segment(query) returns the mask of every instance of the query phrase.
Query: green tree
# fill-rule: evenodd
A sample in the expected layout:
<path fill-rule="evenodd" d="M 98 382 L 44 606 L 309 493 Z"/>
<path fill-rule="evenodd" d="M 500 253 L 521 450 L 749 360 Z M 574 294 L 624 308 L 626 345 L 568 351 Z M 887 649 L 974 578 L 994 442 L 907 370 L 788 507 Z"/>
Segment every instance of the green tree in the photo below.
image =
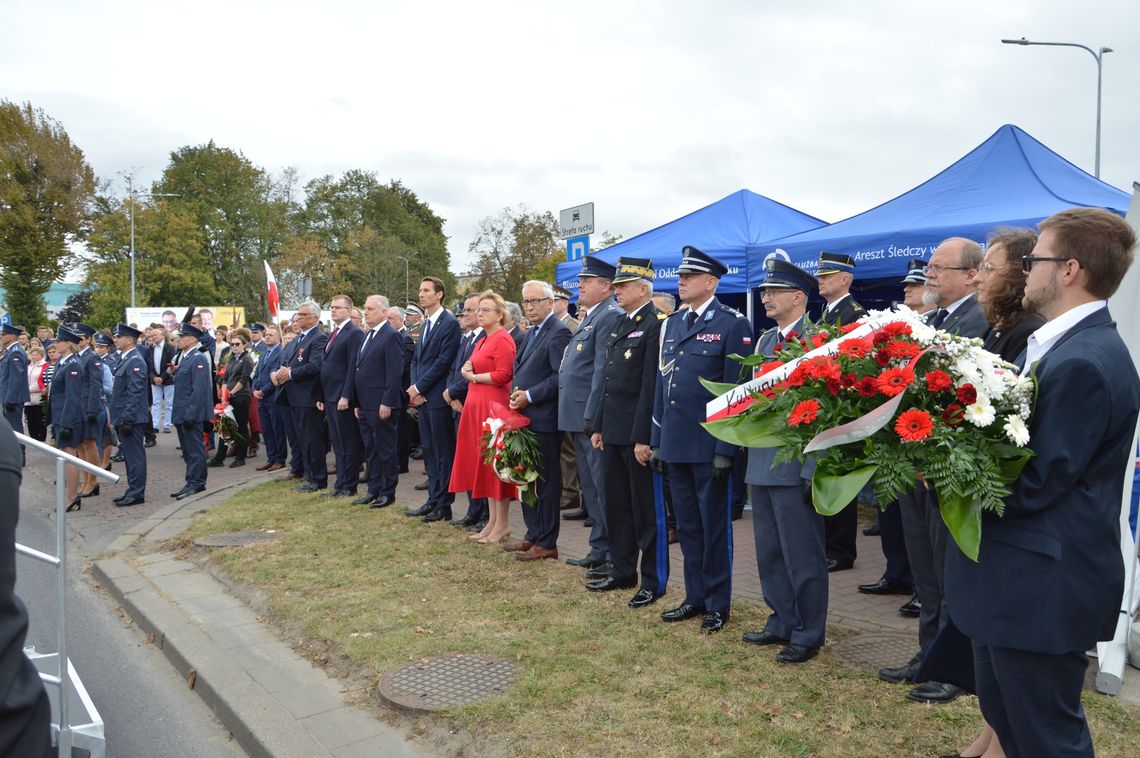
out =
<path fill-rule="evenodd" d="M 46 319 L 42 294 L 65 273 L 72 259 L 70 244 L 83 239 L 87 231 L 90 207 L 96 190 L 95 176 L 82 151 L 74 145 L 61 124 L 30 104 L 18 105 L 5 100 L 0 102 L 0 282 L 7 291 L 7 307 L 15 323 L 36 324 Z"/>
<path fill-rule="evenodd" d="M 473 270 L 477 276 L 475 290 L 492 288 L 510 300 L 519 298 L 524 281 L 540 278 L 536 274 L 545 273 L 547 282 L 552 282 L 555 264 L 564 257 L 564 248 L 558 237 L 558 222 L 550 211 L 539 213 L 523 205 L 516 209 L 508 207 L 496 214 L 486 217 L 480 222 L 478 232 L 468 249 L 477 258 Z"/>

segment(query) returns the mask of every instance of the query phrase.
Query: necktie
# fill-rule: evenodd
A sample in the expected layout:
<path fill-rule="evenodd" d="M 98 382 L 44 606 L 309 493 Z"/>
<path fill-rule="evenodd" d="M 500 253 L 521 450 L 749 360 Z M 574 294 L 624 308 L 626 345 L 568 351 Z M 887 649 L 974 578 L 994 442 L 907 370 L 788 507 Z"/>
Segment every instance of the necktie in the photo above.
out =
<path fill-rule="evenodd" d="M 690 329 L 694 325 L 697 319 L 697 315 L 696 311 L 691 310 L 686 316 L 687 325 Z"/>
<path fill-rule="evenodd" d="M 340 327 L 336 326 L 332 332 L 329 339 L 326 344 L 326 354 L 331 347 L 339 332 Z"/>
<path fill-rule="evenodd" d="M 528 339 L 523 351 L 522 355 L 523 359 L 527 356 L 532 346 L 537 340 L 541 327 L 542 326 L 534 327 L 528 335 Z"/>
<path fill-rule="evenodd" d="M 930 320 L 929 325 L 935 328 L 939 328 L 947 318 L 949 312 L 945 309 L 939 308 Z"/>
<path fill-rule="evenodd" d="M 422 332 L 420 343 L 422 345 L 426 343 L 430 334 L 432 326 L 432 322 L 428 319 L 424 321 L 424 326 Z"/>

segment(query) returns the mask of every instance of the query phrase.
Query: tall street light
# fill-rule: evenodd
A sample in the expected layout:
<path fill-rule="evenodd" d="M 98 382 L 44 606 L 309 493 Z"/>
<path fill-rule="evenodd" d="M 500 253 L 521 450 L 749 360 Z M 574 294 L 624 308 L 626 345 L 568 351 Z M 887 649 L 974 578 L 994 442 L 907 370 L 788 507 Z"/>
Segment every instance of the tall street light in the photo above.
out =
<path fill-rule="evenodd" d="M 1097 84 L 1095 162 L 1094 175 L 1099 179 L 1100 173 L 1101 131 L 1102 74 L 1103 54 L 1113 52 L 1113 48 L 1103 47 L 1095 50 L 1083 44 L 1067 42 L 1045 42 L 1031 41 L 1023 37 L 1017 40 L 1009 39 L 1002 39 L 1001 43 L 1025 46 L 1033 45 L 1046 46 L 1063 46 L 1079 48 L 1089 52 L 1095 59 L 1098 71 Z"/>
<path fill-rule="evenodd" d="M 131 308 L 136 308 L 135 239 L 134 206 L 136 198 L 143 197 L 178 197 L 178 194 L 166 193 L 136 192 L 133 188 L 133 181 L 128 177 L 128 188 L 130 231 L 130 298 Z"/>

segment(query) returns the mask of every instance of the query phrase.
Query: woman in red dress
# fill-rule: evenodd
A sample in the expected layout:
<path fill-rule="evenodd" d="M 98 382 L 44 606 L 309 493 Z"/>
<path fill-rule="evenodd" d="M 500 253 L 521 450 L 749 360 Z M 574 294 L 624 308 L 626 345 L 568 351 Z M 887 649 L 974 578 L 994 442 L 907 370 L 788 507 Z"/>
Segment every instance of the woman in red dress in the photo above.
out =
<path fill-rule="evenodd" d="M 449 487 L 452 492 L 470 491 L 473 498 L 486 497 L 489 503 L 489 517 L 486 527 L 472 538 L 484 544 L 501 542 L 510 535 L 508 508 L 511 499 L 517 497 L 517 487 L 500 479 L 490 465 L 482 463 L 482 445 L 483 423 L 490 415 L 490 408 L 493 401 L 508 405 L 516 348 L 513 338 L 504 327 L 508 310 L 502 296 L 490 291 L 481 294 L 477 314 L 478 323 L 487 336 L 476 345 L 470 359 L 461 369 L 461 375 L 470 383 L 457 434 L 457 444 Z"/>

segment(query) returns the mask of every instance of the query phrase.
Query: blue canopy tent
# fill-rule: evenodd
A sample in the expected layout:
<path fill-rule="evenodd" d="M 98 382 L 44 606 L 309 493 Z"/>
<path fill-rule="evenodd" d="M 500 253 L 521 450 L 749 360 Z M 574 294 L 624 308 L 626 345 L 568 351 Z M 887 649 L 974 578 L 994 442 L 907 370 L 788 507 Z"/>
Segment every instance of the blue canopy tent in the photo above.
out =
<path fill-rule="evenodd" d="M 967 237 L 984 244 L 987 234 L 1000 226 L 1029 227 L 1060 210 L 1076 206 L 1103 207 L 1123 216 L 1131 197 L 1078 168 L 1014 125 L 1004 125 L 974 150 L 926 182 L 904 194 L 853 217 L 765 244 L 757 255 L 761 260 L 774 253 L 809 271 L 815 271 L 820 251 L 847 253 L 856 259 L 856 279 L 862 282 L 900 279 L 905 273 L 908 258 L 928 259 L 941 240 L 953 236 Z M 758 260 L 748 268 L 751 288 L 763 280 L 763 266 Z"/>
<path fill-rule="evenodd" d="M 718 258 L 729 267 L 729 272 L 721 281 L 718 291 L 725 293 L 742 293 L 747 291 L 750 279 L 749 262 L 756 260 L 762 242 L 820 226 L 824 222 L 743 188 L 710 205 L 656 228 L 620 242 L 595 254 L 609 263 L 616 263 L 619 256 L 647 258 L 652 260 L 656 273 L 655 290 L 677 292 L 677 271 L 683 246 L 692 245 Z M 576 300 L 581 261 L 571 261 L 557 265 L 556 277 L 558 284 L 570 291 Z"/>

